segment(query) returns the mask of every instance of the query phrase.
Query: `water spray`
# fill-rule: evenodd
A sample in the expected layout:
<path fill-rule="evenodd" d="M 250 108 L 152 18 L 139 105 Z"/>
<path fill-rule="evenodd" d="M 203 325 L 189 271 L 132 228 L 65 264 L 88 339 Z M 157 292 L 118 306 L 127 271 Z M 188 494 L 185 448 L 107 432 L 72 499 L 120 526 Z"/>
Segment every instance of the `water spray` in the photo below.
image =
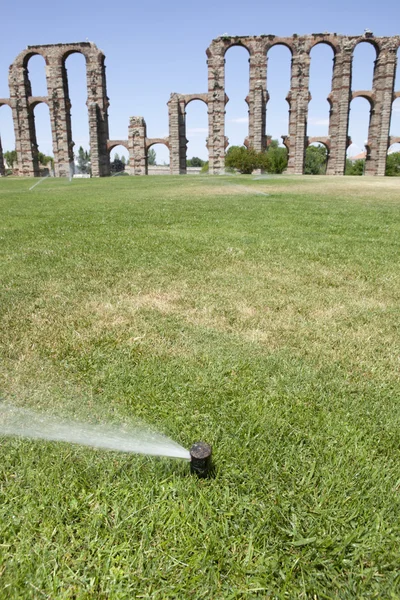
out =
<path fill-rule="evenodd" d="M 61 419 L 51 415 L 42 414 L 31 410 L 0 403 L 0 436 L 5 435 L 18 436 L 30 439 L 38 439 L 59 442 L 63 442 L 123 452 L 182 459 L 190 463 L 191 472 L 202 478 L 208 477 L 212 470 L 211 457 L 212 453 L 211 446 L 203 442 L 196 442 L 189 451 L 173 440 L 164 435 L 151 430 L 144 424 L 133 426 L 119 426 L 108 424 L 93 424 Z"/>

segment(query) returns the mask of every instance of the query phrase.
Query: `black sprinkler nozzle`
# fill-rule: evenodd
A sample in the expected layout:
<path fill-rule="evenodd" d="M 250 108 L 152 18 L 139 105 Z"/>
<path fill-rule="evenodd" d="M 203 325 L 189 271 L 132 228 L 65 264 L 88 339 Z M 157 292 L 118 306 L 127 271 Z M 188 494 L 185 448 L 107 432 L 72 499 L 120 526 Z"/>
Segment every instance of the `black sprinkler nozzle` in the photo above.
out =
<path fill-rule="evenodd" d="M 198 477 L 205 478 L 209 476 L 212 468 L 212 449 L 210 445 L 204 442 L 197 442 L 192 445 L 190 450 L 191 462 L 191 472 L 196 474 Z"/>

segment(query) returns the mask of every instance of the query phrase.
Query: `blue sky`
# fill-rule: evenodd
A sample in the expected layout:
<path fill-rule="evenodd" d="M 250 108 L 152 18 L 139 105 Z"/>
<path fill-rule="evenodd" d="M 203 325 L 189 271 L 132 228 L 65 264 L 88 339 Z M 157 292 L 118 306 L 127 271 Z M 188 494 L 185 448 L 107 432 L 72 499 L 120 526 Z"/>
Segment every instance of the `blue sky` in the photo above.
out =
<path fill-rule="evenodd" d="M 360 34 L 367 28 L 371 28 L 376 36 L 400 34 L 400 6 L 398 0 L 387 0 L 384 5 L 367 0 L 364 4 L 340 0 L 329 2 L 312 0 L 300 2 L 289 0 L 283 3 L 255 0 L 248 2 L 217 0 L 210 4 L 166 1 L 112 3 L 92 0 L 39 4 L 22 0 L 18 4 L 4 3 L 0 15 L 0 97 L 8 97 L 8 67 L 18 53 L 28 45 L 91 40 L 106 54 L 108 94 L 110 98 L 110 138 L 126 139 L 130 115 L 142 115 L 146 119 L 149 137 L 162 137 L 168 135 L 168 113 L 166 104 L 171 92 L 191 93 L 207 91 L 207 70 L 205 50 L 213 38 L 225 33 L 233 35 L 249 35 L 266 34 L 287 35 L 327 31 L 353 35 Z M 226 90 L 230 99 L 226 111 L 226 132 L 231 144 L 241 144 L 247 133 L 247 106 L 243 100 L 248 92 L 248 54 L 242 48 L 233 48 L 226 54 Z M 290 61 L 289 51 L 282 47 L 276 47 L 269 52 L 268 89 L 271 97 L 267 113 L 267 132 L 278 138 L 287 132 L 288 105 L 284 99 L 289 89 Z M 312 51 L 310 88 L 313 99 L 310 104 L 308 135 L 328 135 L 328 104 L 325 98 L 329 92 L 333 53 L 327 46 L 319 45 Z M 67 61 L 72 110 L 73 137 L 77 147 L 88 145 L 84 58 L 73 54 Z M 192 102 L 187 108 L 188 157 L 197 156 L 206 159 L 207 110 L 202 102 Z M 374 51 L 370 45 L 362 44 L 355 51 L 353 89 L 371 89 Z M 360 152 L 367 137 L 368 105 L 364 99 L 356 99 L 351 106 L 350 133 L 354 142 L 353 153 Z M 39 149 L 48 154 L 52 152 L 48 111 L 46 105 L 39 105 L 35 110 Z M 34 95 L 46 95 L 43 58 L 35 57 L 28 63 Z M 4 106 L 0 110 L 0 133 L 4 150 L 12 149 L 14 141 L 10 110 Z M 400 99 L 397 99 L 392 123 L 392 135 L 400 135 Z M 156 145 L 157 163 L 168 162 L 168 149 Z M 399 65 L 396 88 L 400 91 L 400 69 Z"/>

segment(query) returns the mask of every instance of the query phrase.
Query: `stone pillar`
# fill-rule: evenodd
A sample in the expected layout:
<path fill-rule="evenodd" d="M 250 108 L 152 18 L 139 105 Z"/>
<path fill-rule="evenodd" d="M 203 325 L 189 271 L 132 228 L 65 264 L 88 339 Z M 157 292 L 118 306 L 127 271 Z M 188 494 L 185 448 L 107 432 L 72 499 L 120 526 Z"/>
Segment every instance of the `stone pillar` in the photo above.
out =
<path fill-rule="evenodd" d="M 67 76 L 64 61 L 60 56 L 54 55 L 48 56 L 48 63 L 46 68 L 48 95 L 48 101 L 52 133 L 54 160 L 54 169 L 56 177 L 68 177 L 71 171 L 74 167 L 74 157 L 71 124 L 71 105 L 69 97 Z"/>
<path fill-rule="evenodd" d="M 208 107 L 209 129 L 207 144 L 209 155 L 209 174 L 216 174 L 223 173 L 225 168 L 225 61 L 222 49 L 218 48 L 218 52 L 211 53 L 209 50 L 207 63 L 208 65 Z"/>
<path fill-rule="evenodd" d="M 1 136 L 0 138 L 0 176 L 5 176 L 5 165 L 3 156 L 3 152 L 1 140 Z"/>
<path fill-rule="evenodd" d="M 287 172 L 293 174 L 303 174 L 304 170 L 305 151 L 306 147 L 307 123 L 309 96 L 309 79 L 310 57 L 306 51 L 304 42 L 300 38 L 295 40 L 293 47 L 293 51 L 291 71 L 291 88 L 287 98 L 290 107 L 289 112 L 289 152 Z"/>
<path fill-rule="evenodd" d="M 33 110 L 29 107 L 29 98 L 31 95 L 31 87 L 28 76 L 28 72 L 25 64 L 17 60 L 10 68 L 9 75 L 10 98 L 14 125 L 16 150 L 18 159 L 18 167 L 19 175 L 32 177 L 40 175 L 38 156 L 38 148 L 36 138 L 34 118 Z"/>
<path fill-rule="evenodd" d="M 130 157 L 130 166 L 132 169 L 133 175 L 147 175 L 148 171 L 147 162 L 147 153 L 146 140 L 147 134 L 146 127 L 146 123 L 143 117 L 131 117 L 128 132 L 128 146 Z"/>
<path fill-rule="evenodd" d="M 108 109 L 109 103 L 106 90 L 106 85 L 104 59 L 105 58 L 96 48 L 96 52 L 93 57 L 87 59 L 87 83 L 88 97 L 87 102 L 89 114 L 89 128 L 91 155 L 91 160 L 92 176 L 97 177 L 108 176 L 110 173 L 110 168 L 109 155 L 107 147 L 107 142 L 109 137 L 108 114 Z"/>
<path fill-rule="evenodd" d="M 249 107 L 249 145 L 253 147 L 258 153 L 266 149 L 266 113 L 267 91 L 266 87 L 267 75 L 267 58 L 264 47 L 260 44 L 257 44 L 254 52 L 250 57 L 249 61 L 250 65 L 250 84 L 249 95 L 247 99 Z"/>
<path fill-rule="evenodd" d="M 369 149 L 365 166 L 365 175 L 385 176 L 387 152 L 389 145 L 390 124 L 396 71 L 396 64 L 397 60 L 396 53 L 397 48 L 393 41 L 388 40 L 382 43 L 375 65 L 374 71 L 373 84 L 374 105 L 371 111 L 371 115 L 368 136 L 368 143 Z"/>
<path fill-rule="evenodd" d="M 185 101 L 179 94 L 172 93 L 168 102 L 169 124 L 170 161 L 170 173 L 173 175 L 186 174 L 186 151 L 187 147 L 186 130 L 186 124 Z"/>
<path fill-rule="evenodd" d="M 346 155 L 348 144 L 348 131 L 351 94 L 352 50 L 353 51 L 352 45 L 345 41 L 341 45 L 334 58 L 332 85 L 332 89 L 328 99 L 331 105 L 329 125 L 329 135 L 331 146 L 328 158 L 326 175 L 344 175 L 346 162 Z"/>

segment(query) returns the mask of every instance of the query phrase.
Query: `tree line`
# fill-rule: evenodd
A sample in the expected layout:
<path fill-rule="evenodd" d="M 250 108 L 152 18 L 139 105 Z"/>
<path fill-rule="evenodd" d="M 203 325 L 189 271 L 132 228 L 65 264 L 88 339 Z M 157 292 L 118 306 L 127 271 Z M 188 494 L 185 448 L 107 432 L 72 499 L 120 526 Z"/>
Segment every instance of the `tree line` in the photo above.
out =
<path fill-rule="evenodd" d="M 288 161 L 287 149 L 279 146 L 278 140 L 269 139 L 267 151 L 257 152 L 252 147 L 238 146 L 231 146 L 226 153 L 225 164 L 228 170 L 238 171 L 243 174 L 251 174 L 254 170 L 259 169 L 272 174 L 281 174 L 286 170 Z M 327 148 L 322 144 L 318 146 L 308 146 L 305 153 L 305 164 L 304 173 L 315 175 L 325 174 L 328 156 Z M 80 146 L 75 157 L 78 171 L 82 173 L 90 173 L 91 169 L 90 160 L 90 152 Z M 394 152 L 387 155 L 386 176 L 400 176 L 400 152 Z M 365 158 L 354 161 L 346 159 L 345 175 L 363 175 L 365 171 Z M 111 172 L 122 172 L 129 163 L 124 156 L 120 157 L 116 152 L 114 160 L 110 162 Z M 6 174 L 10 175 L 17 164 L 17 154 L 16 150 L 4 152 L 3 156 L 9 168 Z M 200 167 L 203 173 L 208 171 L 208 162 L 196 157 L 186 160 L 187 167 Z M 39 163 L 44 167 L 54 168 L 54 157 L 38 152 Z M 157 165 L 155 150 L 151 148 L 148 152 L 148 165 Z"/>

